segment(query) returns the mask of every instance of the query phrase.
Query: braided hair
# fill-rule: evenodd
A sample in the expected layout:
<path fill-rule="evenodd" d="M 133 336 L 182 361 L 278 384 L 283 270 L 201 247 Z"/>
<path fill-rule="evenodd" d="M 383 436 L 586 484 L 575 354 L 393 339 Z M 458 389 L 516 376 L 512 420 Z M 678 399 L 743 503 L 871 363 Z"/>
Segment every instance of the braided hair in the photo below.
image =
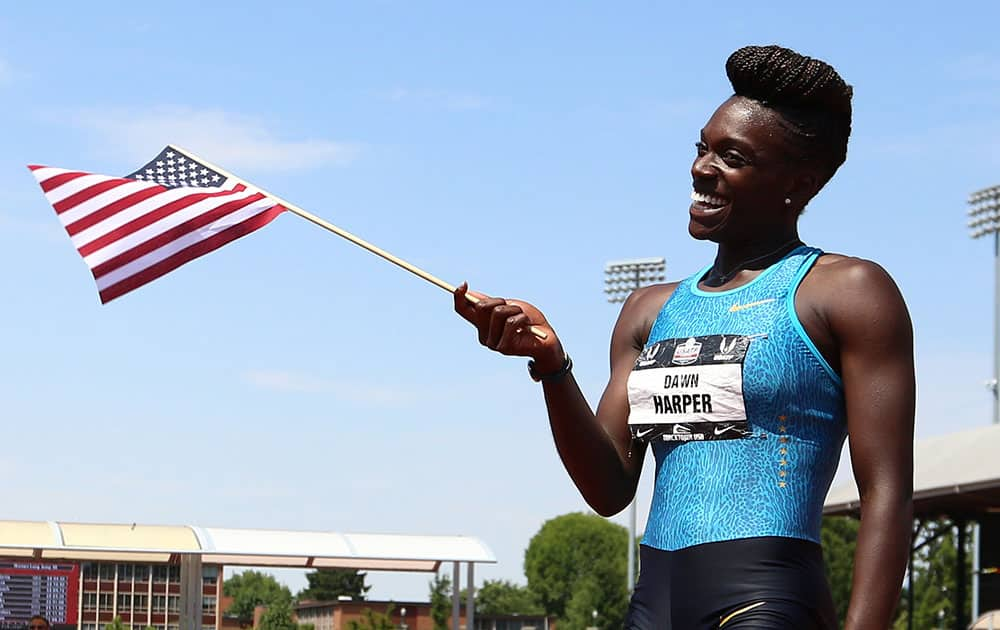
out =
<path fill-rule="evenodd" d="M 736 95 L 755 100 L 778 114 L 777 119 L 796 159 L 817 164 L 824 176 L 823 183 L 829 180 L 846 158 L 848 139 L 851 131 L 852 99 L 853 90 L 829 64 L 776 45 L 764 46 L 747 46 L 734 51 L 726 62 L 726 72 Z"/>

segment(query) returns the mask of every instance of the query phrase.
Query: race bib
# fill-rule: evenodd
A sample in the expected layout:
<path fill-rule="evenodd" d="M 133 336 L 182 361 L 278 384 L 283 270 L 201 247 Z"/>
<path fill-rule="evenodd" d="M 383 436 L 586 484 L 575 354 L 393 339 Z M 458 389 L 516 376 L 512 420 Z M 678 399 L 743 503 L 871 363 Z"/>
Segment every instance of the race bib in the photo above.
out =
<path fill-rule="evenodd" d="M 673 441 L 735 439 L 748 436 L 749 430 L 743 393 L 743 366 L 748 348 L 754 337 L 745 335 L 712 335 L 662 340 L 644 348 L 628 378 L 628 392 L 630 409 L 629 426 L 634 438 L 646 440 L 659 439 Z"/>

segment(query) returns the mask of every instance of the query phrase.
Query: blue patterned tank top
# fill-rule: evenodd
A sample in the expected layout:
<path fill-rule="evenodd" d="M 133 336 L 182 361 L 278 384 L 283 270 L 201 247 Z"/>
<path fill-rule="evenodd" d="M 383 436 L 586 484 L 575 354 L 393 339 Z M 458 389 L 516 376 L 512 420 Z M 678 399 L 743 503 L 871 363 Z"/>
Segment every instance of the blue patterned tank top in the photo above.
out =
<path fill-rule="evenodd" d="M 657 464 L 652 504 L 643 543 L 662 550 L 675 550 L 704 543 L 762 536 L 784 536 L 819 542 L 822 505 L 836 470 L 846 431 L 842 382 L 809 339 L 795 312 L 794 296 L 801 281 L 822 252 L 802 245 L 740 288 L 708 293 L 697 286 L 707 269 L 681 282 L 662 308 L 651 329 L 648 342 L 629 377 L 630 427 L 635 436 L 650 441 Z"/>

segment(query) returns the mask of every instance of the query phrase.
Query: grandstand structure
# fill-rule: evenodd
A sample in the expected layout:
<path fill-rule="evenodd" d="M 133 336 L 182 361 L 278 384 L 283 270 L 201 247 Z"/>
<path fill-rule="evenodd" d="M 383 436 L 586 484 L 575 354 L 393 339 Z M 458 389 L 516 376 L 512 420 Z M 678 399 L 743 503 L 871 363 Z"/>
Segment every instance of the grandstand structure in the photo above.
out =
<path fill-rule="evenodd" d="M 493 553 L 481 540 L 468 536 L 444 536 L 350 533 L 105 523 L 75 523 L 48 521 L 0 521 L 0 558 L 20 567 L 79 566 L 75 595 L 76 629 L 97 630 L 118 617 L 132 630 L 152 626 L 158 630 L 198 630 L 224 627 L 221 606 L 223 568 L 228 566 L 312 569 L 333 568 L 386 571 L 437 572 L 445 562 L 453 564 L 453 626 L 459 627 L 461 564 L 466 564 L 468 590 L 465 614 L 470 627 L 474 620 L 474 569 L 477 564 L 497 562 Z"/>
<path fill-rule="evenodd" d="M 925 542 L 920 535 L 922 522 L 946 518 L 955 525 L 957 532 L 956 588 L 955 598 L 957 615 L 956 630 L 965 630 L 970 619 L 976 619 L 982 611 L 1000 610 L 1000 482 L 1000 425 L 995 424 L 987 427 L 936 436 L 916 441 L 914 448 L 914 482 L 913 505 L 917 525 L 911 547 L 911 566 L 915 550 Z M 861 503 L 854 480 L 831 489 L 825 502 L 824 515 L 860 516 Z M 977 548 L 973 551 L 971 576 L 966 573 L 966 524 L 978 524 Z M 964 605 L 971 581 L 972 611 L 967 611 Z M 912 613 L 912 597 L 907 603 Z"/>

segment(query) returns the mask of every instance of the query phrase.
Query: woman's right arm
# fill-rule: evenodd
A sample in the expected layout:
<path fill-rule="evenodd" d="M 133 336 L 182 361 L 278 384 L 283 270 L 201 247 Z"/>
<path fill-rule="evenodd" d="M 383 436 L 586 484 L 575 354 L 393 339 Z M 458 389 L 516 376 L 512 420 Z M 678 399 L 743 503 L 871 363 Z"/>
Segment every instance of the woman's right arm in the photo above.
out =
<path fill-rule="evenodd" d="M 633 293 L 625 302 L 615 326 L 611 343 L 611 375 L 595 414 L 583 395 L 571 371 L 560 378 L 542 380 L 542 387 L 555 444 L 565 467 L 586 501 L 598 513 L 609 516 L 622 510 L 633 499 L 644 459 L 645 444 L 632 440 L 628 427 L 627 379 L 646 340 L 650 327 L 660 308 L 675 286 L 671 284 L 643 288 Z M 555 333 L 538 309 L 527 303 L 477 295 L 479 302 L 473 305 L 466 298 L 467 287 L 463 284 L 455 292 L 455 310 L 476 327 L 482 344 L 503 354 L 532 357 L 537 374 L 549 374 L 559 371 L 566 355 Z M 531 325 L 543 330 L 548 337 L 540 339 L 528 330 Z"/>

